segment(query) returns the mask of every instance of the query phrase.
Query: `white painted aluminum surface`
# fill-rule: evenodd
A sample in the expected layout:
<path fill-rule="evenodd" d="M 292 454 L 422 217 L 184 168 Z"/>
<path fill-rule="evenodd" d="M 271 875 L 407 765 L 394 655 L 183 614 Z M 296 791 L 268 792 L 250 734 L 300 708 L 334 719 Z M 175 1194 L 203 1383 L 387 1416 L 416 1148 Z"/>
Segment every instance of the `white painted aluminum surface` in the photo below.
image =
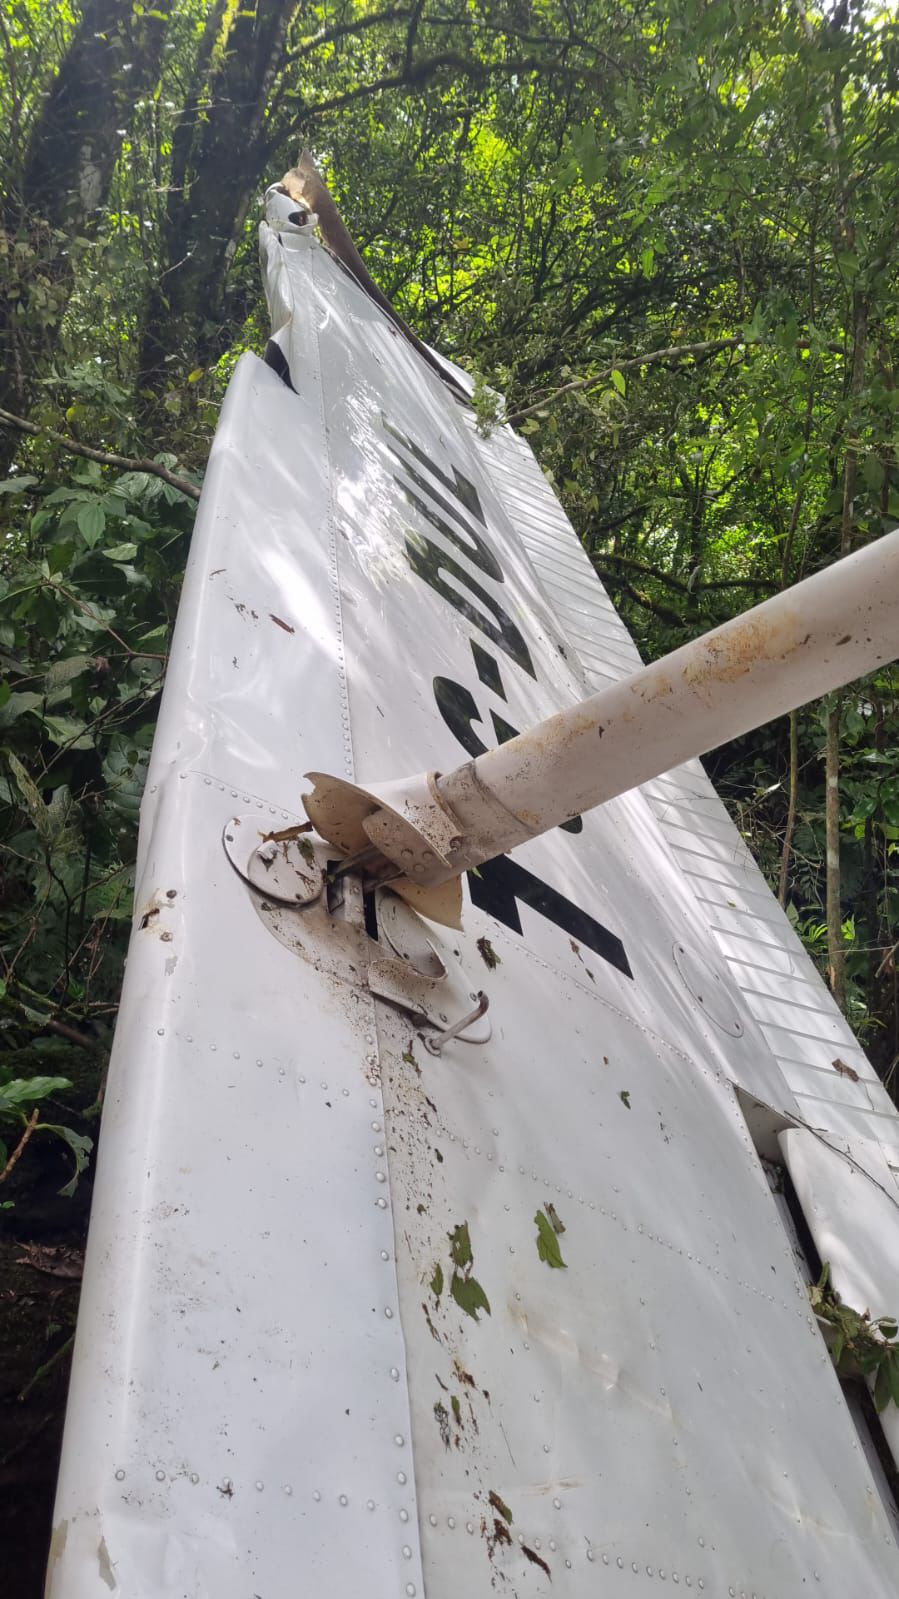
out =
<path fill-rule="evenodd" d="M 849 1149 L 864 1165 L 871 1156 L 877 1176 L 883 1161 L 899 1175 L 899 1119 L 894 1106 L 818 974 L 699 761 L 693 760 L 643 785 L 642 789 L 682 875 L 682 888 L 697 898 L 702 919 L 779 1067 L 781 1080 L 763 1087 L 747 1078 L 739 1081 L 788 1114 L 795 1114 Z M 504 430 L 483 441 L 471 427 L 472 441 L 497 486 L 544 589 L 566 631 L 568 660 L 579 673 L 583 693 L 632 674 L 642 664 L 640 655 L 525 442 Z M 837 1058 L 850 1066 L 858 1079 L 835 1068 Z"/>
<path fill-rule="evenodd" d="M 229 828 L 282 829 L 299 818 L 304 772 L 316 768 L 372 784 L 410 770 L 439 769 L 581 697 L 584 685 L 566 618 L 512 521 L 496 443 L 476 444 L 462 409 L 306 230 L 263 241 L 280 340 L 296 393 L 253 356 L 241 361 L 225 405 L 201 505 L 144 807 L 135 925 L 104 1120 L 48 1587 L 50 1599 L 284 1599 L 289 1596 L 649 1595 L 675 1588 L 711 1596 L 894 1595 L 899 1554 L 735 1097 L 735 1081 L 801 1121 L 779 1063 L 722 957 L 646 797 L 633 792 L 586 817 L 581 833 L 554 831 L 468 884 L 462 934 L 421 924 L 436 961 L 489 995 L 490 1039 L 427 1052 L 409 1012 L 373 993 L 368 971 L 416 940 L 385 907 L 396 942 L 365 940 L 350 891 L 343 911 L 266 909 L 222 847 Z M 549 1240 L 565 1267 L 539 1257 L 537 1214 L 565 1226 Z"/>

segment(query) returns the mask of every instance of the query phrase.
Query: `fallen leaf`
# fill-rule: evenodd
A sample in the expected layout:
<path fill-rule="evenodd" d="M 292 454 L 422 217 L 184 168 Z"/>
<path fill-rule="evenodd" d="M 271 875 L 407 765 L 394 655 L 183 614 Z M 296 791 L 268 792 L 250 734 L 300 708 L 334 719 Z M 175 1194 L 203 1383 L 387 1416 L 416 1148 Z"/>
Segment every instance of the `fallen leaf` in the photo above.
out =
<path fill-rule="evenodd" d="M 24 1252 L 22 1256 L 16 1258 L 15 1264 L 27 1265 L 46 1274 L 60 1278 L 75 1280 L 80 1280 L 83 1272 L 84 1257 L 83 1252 L 71 1246 L 59 1245 L 46 1245 L 23 1243 L 20 1247 Z"/>

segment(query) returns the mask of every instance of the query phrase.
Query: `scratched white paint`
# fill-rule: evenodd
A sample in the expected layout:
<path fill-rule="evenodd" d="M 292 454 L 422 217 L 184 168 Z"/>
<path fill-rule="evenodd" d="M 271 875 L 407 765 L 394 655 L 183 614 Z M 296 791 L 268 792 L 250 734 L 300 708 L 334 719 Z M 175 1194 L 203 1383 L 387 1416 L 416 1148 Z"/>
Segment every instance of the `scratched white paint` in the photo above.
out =
<path fill-rule="evenodd" d="M 463 933 L 423 926 L 439 960 L 489 995 L 490 1040 L 429 1054 L 409 1013 L 370 993 L 366 961 L 391 957 L 342 912 L 266 911 L 225 855 L 223 831 L 280 829 L 299 819 L 305 772 L 314 768 L 365 783 L 460 762 L 461 745 L 435 706 L 437 677 L 474 697 L 474 733 L 493 744 L 492 712 L 517 729 L 582 695 L 585 682 L 564 617 L 514 523 L 494 445 L 477 444 L 464 411 L 306 229 L 262 238 L 277 327 L 296 393 L 253 356 L 241 361 L 222 414 L 200 509 L 143 811 L 136 916 L 104 1119 L 48 1586 L 49 1599 L 276 1599 L 301 1593 L 335 1596 L 650 1595 L 661 1583 L 710 1595 L 893 1595 L 899 1555 L 734 1093 L 740 1083 L 796 1124 L 804 1119 L 757 1015 L 731 974 L 647 797 L 630 793 L 587 817 L 580 835 L 556 831 L 515 853 L 522 866 L 623 941 L 631 976 L 526 904 L 518 933 L 466 899 Z M 472 595 L 471 578 L 525 639 L 534 677 L 412 569 L 404 541 L 409 530 L 458 564 L 455 592 Z M 487 575 L 405 497 L 397 481 L 456 507 L 455 471 L 474 485 L 502 580 Z M 554 1205 L 564 1269 L 539 1258 L 535 1215 Z M 496 663 L 491 688 L 479 676 L 472 640 Z M 577 547 L 557 544 L 560 573 Z"/>

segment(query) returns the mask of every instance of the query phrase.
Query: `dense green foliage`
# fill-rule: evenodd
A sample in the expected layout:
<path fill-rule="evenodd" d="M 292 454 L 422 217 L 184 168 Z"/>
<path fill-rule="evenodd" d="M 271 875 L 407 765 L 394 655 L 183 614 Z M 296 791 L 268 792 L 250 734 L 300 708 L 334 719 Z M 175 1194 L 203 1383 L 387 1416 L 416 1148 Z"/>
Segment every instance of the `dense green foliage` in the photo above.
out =
<path fill-rule="evenodd" d="M 309 142 L 375 277 L 418 332 L 476 373 L 485 427 L 500 390 L 555 481 L 582 539 L 646 654 L 655 656 L 893 527 L 899 519 L 896 242 L 899 229 L 899 27 L 891 11 L 845 1 L 822 9 L 776 0 L 415 0 L 410 4 L 88 0 L 0 0 L 0 528 L 0 622 L 1 1080 L 67 1076 L 73 1047 L 101 1065 L 110 1040 L 130 911 L 137 811 L 192 518 L 193 497 L 154 471 L 197 483 L 234 359 L 266 338 L 254 246 L 260 194 Z M 899 1054 L 899 1016 L 893 958 L 899 927 L 896 673 L 892 672 L 718 753 L 712 765 L 746 835 L 889 1080 Z M 824 766 L 839 777 L 826 818 Z M 140 459 L 108 464 L 70 449 Z"/>

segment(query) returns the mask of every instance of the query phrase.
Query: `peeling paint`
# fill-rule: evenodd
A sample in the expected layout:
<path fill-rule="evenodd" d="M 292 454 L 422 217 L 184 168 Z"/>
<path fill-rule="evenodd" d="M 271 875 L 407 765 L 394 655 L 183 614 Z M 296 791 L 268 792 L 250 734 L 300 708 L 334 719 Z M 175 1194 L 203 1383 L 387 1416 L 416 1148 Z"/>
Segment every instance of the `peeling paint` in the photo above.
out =
<path fill-rule="evenodd" d="M 98 1548 L 98 1562 L 99 1574 L 102 1580 L 110 1590 L 116 1590 L 117 1584 L 105 1538 L 101 1536 Z"/>
<path fill-rule="evenodd" d="M 54 1571 L 57 1564 L 62 1558 L 66 1547 L 69 1523 L 67 1519 L 63 1519 L 53 1529 L 49 1549 L 46 1585 L 48 1594 L 51 1590 Z"/>

